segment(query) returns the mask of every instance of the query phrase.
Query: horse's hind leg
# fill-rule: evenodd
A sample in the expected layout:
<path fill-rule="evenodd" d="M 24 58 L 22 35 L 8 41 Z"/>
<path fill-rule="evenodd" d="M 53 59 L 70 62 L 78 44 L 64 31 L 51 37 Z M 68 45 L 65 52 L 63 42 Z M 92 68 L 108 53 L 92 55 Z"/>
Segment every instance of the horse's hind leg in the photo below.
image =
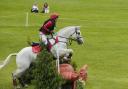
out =
<path fill-rule="evenodd" d="M 17 85 L 16 76 L 15 78 L 13 72 L 12 75 L 12 80 L 14 89 L 18 88 L 17 87 Z"/>
<path fill-rule="evenodd" d="M 17 86 L 18 84 L 17 83 L 17 79 L 19 79 L 23 73 L 24 73 L 25 69 L 18 68 L 13 74 L 12 72 L 13 83 L 14 89 L 20 88 L 21 87 Z M 20 78 L 19 82 L 20 82 L 23 87 L 24 85 L 24 84 L 22 80 Z M 22 82 L 21 83 L 21 81 L 22 81 Z"/>
<path fill-rule="evenodd" d="M 26 72 L 25 70 L 19 78 L 18 76 L 19 83 L 20 83 L 22 87 L 28 87 L 28 86 L 25 81 L 24 76 Z"/>
<path fill-rule="evenodd" d="M 19 82 L 23 88 L 24 87 L 26 86 L 26 85 L 23 79 L 20 77 L 19 79 L 18 77 Z"/>

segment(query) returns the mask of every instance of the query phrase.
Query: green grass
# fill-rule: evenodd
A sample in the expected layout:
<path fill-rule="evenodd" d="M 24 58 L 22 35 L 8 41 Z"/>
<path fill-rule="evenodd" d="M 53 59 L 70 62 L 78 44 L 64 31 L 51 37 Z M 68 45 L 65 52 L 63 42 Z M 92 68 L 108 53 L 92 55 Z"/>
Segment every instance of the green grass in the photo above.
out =
<path fill-rule="evenodd" d="M 50 12 L 57 12 L 61 15 L 57 23 L 57 30 L 64 27 L 71 25 L 81 25 L 81 31 L 85 39 L 85 45 L 79 46 L 74 42 L 71 47 L 74 51 L 73 60 L 78 64 L 78 68 L 85 64 L 89 64 L 88 73 L 88 79 L 85 88 L 88 89 L 127 89 L 128 85 L 128 62 L 127 58 L 128 58 L 127 52 L 128 46 L 128 9 L 127 0 L 47 0 L 50 5 Z M 0 8 L 0 60 L 6 59 L 4 58 L 11 53 L 17 52 L 23 48 L 23 47 L 28 46 L 26 40 L 30 39 L 34 41 L 38 41 L 38 30 L 45 19 L 49 18 L 49 14 L 44 14 L 40 13 L 38 14 L 34 14 L 30 13 L 31 7 L 35 0 L 1 0 L 0 5 L 3 8 Z M 16 66 L 15 61 L 15 56 L 10 63 L 4 69 L 0 70 L 0 89 L 12 89 L 11 73 L 15 70 Z M 26 12 L 29 12 L 29 26 L 25 27 Z M 41 6 L 46 0 L 42 0 L 38 0 L 39 7 L 41 10 Z M 32 86 L 27 89 L 33 89 Z"/>

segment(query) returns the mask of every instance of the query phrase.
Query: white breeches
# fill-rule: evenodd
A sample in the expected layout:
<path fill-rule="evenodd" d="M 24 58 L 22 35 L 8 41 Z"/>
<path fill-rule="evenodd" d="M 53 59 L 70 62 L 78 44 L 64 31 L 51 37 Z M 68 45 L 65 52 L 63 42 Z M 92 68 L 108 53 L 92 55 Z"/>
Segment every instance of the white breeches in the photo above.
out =
<path fill-rule="evenodd" d="M 48 41 L 47 43 L 47 39 L 46 35 L 41 32 L 39 33 L 41 41 L 46 45 L 47 45 Z"/>

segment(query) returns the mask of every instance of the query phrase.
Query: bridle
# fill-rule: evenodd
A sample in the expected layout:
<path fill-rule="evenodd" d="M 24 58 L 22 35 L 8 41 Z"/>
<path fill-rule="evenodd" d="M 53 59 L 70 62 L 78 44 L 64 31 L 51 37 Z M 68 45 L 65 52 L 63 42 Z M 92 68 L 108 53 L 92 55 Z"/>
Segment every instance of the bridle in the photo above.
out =
<path fill-rule="evenodd" d="M 80 33 L 76 30 L 78 30 L 75 26 L 75 31 L 67 38 L 68 37 L 58 36 L 58 37 L 67 39 L 68 41 L 69 42 L 59 41 L 60 42 L 68 44 L 66 45 L 71 45 L 72 43 L 72 41 L 77 41 L 81 38 L 83 37 L 81 36 L 78 36 L 79 34 L 80 35 Z M 75 34 L 76 34 L 77 36 L 77 38 L 76 39 L 71 37 Z"/>
<path fill-rule="evenodd" d="M 81 38 L 83 37 L 78 35 L 80 35 L 80 32 L 76 31 L 78 30 L 75 26 L 75 30 L 68 38 L 63 36 L 55 36 L 58 37 L 63 38 L 69 40 L 67 41 L 60 41 L 59 39 L 57 43 L 61 42 L 61 43 L 65 43 L 67 45 L 67 49 L 69 45 L 70 46 L 71 45 L 73 41 L 79 41 L 80 37 Z M 54 39 L 56 41 L 56 37 L 55 39 L 54 36 L 51 34 L 52 37 L 47 39 Z M 77 37 L 76 38 L 72 38 L 72 37 L 75 33 Z M 55 42 L 52 46 L 56 44 L 56 43 L 57 42 Z"/>

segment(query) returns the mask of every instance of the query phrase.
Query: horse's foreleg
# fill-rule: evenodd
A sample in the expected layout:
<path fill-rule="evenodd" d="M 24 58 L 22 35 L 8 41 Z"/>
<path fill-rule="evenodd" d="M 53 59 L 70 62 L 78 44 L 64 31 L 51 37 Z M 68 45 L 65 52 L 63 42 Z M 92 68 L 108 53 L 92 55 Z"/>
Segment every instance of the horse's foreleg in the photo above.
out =
<path fill-rule="evenodd" d="M 59 55 L 62 56 L 63 55 L 64 56 L 68 56 L 69 54 L 73 54 L 73 50 L 71 49 L 60 49 L 59 51 Z"/>
<path fill-rule="evenodd" d="M 65 49 L 63 51 L 64 53 L 64 57 L 62 57 L 66 60 L 72 59 L 71 58 L 73 54 L 73 50 L 71 49 Z"/>

